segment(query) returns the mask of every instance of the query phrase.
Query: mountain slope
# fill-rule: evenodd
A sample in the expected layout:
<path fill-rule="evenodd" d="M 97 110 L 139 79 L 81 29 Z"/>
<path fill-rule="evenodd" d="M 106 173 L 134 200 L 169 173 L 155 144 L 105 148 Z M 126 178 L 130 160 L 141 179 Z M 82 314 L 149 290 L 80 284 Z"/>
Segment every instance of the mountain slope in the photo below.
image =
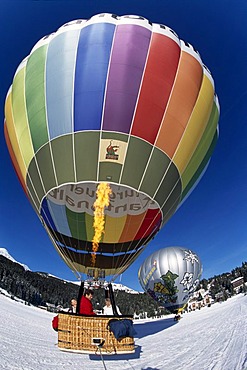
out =
<path fill-rule="evenodd" d="M 20 264 L 25 270 L 30 270 L 28 266 L 19 262 L 18 262 L 11 256 L 7 250 L 8 249 L 3 248 L 0 248 L 0 255 L 1 255 L 13 262 Z"/>

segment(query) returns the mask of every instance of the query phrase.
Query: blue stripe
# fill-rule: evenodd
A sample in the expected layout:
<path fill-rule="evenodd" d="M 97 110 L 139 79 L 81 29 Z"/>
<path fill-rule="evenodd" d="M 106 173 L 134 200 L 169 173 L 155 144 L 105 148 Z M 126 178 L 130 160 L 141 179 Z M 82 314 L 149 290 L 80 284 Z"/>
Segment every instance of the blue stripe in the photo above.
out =
<path fill-rule="evenodd" d="M 96 130 L 100 129 L 106 80 L 109 60 L 114 32 L 116 25 L 105 23 L 100 23 L 98 24 L 93 24 L 83 28 L 81 31 L 78 48 L 75 74 L 74 119 L 75 126 L 74 131 L 87 130 Z"/>
<path fill-rule="evenodd" d="M 69 30 L 69 32 L 65 32 L 53 38 L 48 47 L 46 70 L 46 100 L 47 110 L 48 126 L 51 139 L 64 134 L 71 133 L 73 130 L 73 126 L 72 117 L 73 119 L 72 107 L 74 91 L 74 73 L 78 40 L 80 30 Z"/>
<path fill-rule="evenodd" d="M 48 207 L 47 200 L 45 197 L 42 202 L 41 213 L 42 218 L 43 218 L 46 225 L 56 231 L 56 227 L 54 223 Z"/>
<path fill-rule="evenodd" d="M 55 230 L 56 230 L 60 233 L 68 236 L 72 236 L 71 233 L 68 223 L 67 219 L 66 210 L 66 206 L 64 205 L 60 205 L 56 204 L 49 200 L 47 200 L 49 211 L 54 221 L 55 226 Z"/>

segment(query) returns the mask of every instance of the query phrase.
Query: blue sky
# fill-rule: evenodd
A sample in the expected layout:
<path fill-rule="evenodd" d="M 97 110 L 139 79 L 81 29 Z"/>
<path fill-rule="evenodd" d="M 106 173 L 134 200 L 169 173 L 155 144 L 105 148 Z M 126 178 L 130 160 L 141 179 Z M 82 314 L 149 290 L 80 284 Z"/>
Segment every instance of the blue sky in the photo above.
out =
<path fill-rule="evenodd" d="M 247 259 L 247 161 L 246 157 L 247 129 L 246 119 L 247 115 L 247 73 L 247 36 L 246 32 L 247 4 L 246 0 L 130 0 L 26 1 L 0 0 L 1 59 L 0 70 L 0 99 L 2 128 L 4 119 L 4 100 L 16 69 L 21 60 L 28 54 L 35 43 L 45 35 L 57 30 L 62 24 L 75 19 L 86 19 L 95 14 L 106 12 L 122 15 L 133 14 L 142 16 L 156 23 L 161 23 L 174 29 L 180 38 L 190 43 L 199 51 L 203 61 L 210 70 L 214 79 L 221 110 L 219 125 L 220 131 L 219 140 L 206 173 L 192 194 L 154 239 L 136 261 L 122 276 L 122 283 L 140 290 L 137 274 L 140 266 L 144 259 L 155 250 L 170 246 L 181 246 L 191 249 L 200 256 L 204 268 L 203 277 L 207 278 L 233 269 Z M 34 271 L 45 271 L 65 279 L 74 280 L 73 274 L 57 254 L 39 220 L 28 201 L 15 175 L 7 150 L 2 129 L 0 136 L 1 173 L 0 190 L 0 247 L 6 248 L 15 259 L 26 264 Z"/>

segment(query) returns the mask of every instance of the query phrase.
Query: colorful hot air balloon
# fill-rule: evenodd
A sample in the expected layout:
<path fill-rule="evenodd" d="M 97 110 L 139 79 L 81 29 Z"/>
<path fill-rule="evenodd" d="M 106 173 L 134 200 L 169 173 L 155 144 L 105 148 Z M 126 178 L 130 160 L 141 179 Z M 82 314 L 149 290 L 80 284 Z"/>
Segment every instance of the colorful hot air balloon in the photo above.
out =
<path fill-rule="evenodd" d="M 147 257 L 141 266 L 138 273 L 139 281 L 142 287 L 153 299 L 157 301 L 171 312 L 175 312 L 185 306 L 189 299 L 193 294 L 199 282 L 202 272 L 202 266 L 199 258 L 195 253 L 188 249 L 180 247 L 167 247 L 159 250 Z"/>
<path fill-rule="evenodd" d="M 209 161 L 217 140 L 217 125 L 219 117 L 219 107 L 211 74 L 202 62 L 199 53 L 189 44 L 179 39 L 175 32 L 164 25 L 154 24 L 139 16 L 119 16 L 108 14 L 99 14 L 87 20 L 76 20 L 64 25 L 56 32 L 41 39 L 18 67 L 6 98 L 5 111 L 5 137 L 12 161 L 22 186 L 60 255 L 72 270 L 86 274 L 90 268 L 97 274 L 110 275 L 122 273 L 136 258 L 147 244 L 175 212 L 180 203 L 196 183 Z M 99 243 L 94 250 L 96 259 L 92 261 L 92 241 L 94 237 L 94 206 L 97 184 L 108 183 L 111 189 L 110 204 L 105 209 L 104 224 Z"/>

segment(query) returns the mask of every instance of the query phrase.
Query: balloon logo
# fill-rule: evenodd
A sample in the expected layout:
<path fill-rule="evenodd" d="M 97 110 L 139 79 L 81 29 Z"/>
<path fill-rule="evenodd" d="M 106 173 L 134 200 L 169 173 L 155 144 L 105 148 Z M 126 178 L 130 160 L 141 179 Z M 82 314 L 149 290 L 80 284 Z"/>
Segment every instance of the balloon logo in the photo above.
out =
<path fill-rule="evenodd" d="M 61 257 L 73 271 L 87 274 L 89 269 L 98 274 L 112 275 L 124 272 L 143 250 L 148 243 L 169 219 L 198 182 L 207 167 L 218 137 L 219 104 L 214 89 L 213 79 L 197 51 L 189 44 L 179 39 L 173 30 L 163 25 L 153 24 L 145 18 L 137 16 L 118 16 L 110 14 L 99 14 L 87 20 L 75 20 L 64 25 L 55 32 L 42 38 L 18 67 L 6 98 L 4 131 L 7 145 L 16 173 L 29 200 Z M 104 207 L 103 231 L 98 221 L 96 227 L 100 231 L 96 236 L 94 210 L 98 186 L 103 183 L 110 187 L 109 198 Z"/>
<path fill-rule="evenodd" d="M 191 250 L 179 247 L 169 247 L 157 251 L 147 257 L 140 268 L 138 273 L 139 281 L 143 289 L 155 300 L 170 311 L 174 312 L 181 308 L 183 308 L 194 292 L 199 282 L 200 277 L 202 273 L 202 266 L 199 257 L 193 252 Z"/>

